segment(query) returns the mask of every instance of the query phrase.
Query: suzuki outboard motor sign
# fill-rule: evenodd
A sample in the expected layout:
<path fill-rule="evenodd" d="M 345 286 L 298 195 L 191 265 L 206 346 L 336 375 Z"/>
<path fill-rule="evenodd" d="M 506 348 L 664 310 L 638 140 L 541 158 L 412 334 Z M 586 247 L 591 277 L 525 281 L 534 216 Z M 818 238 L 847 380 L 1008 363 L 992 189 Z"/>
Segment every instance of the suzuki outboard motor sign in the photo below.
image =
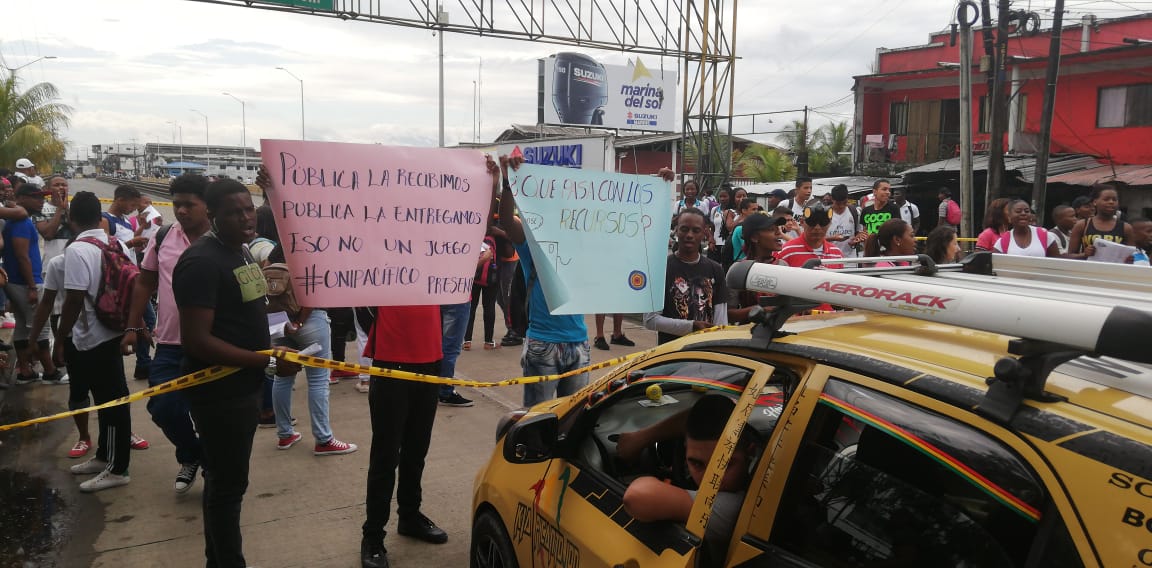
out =
<path fill-rule="evenodd" d="M 541 60 L 539 82 L 541 90 L 538 122 L 546 124 L 596 126 L 621 129 L 668 132 L 676 131 L 676 71 L 650 70 L 637 58 L 626 65 L 604 65 L 585 54 L 566 52 L 556 54 Z"/>

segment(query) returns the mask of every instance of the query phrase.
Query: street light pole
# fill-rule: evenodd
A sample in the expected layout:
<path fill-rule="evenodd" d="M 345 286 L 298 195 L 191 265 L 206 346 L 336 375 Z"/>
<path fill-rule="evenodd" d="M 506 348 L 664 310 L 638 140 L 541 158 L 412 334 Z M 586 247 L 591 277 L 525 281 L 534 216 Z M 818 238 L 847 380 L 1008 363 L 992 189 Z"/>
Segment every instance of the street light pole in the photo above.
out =
<path fill-rule="evenodd" d="M 300 108 L 301 118 L 301 141 L 305 140 L 305 131 L 304 108 L 304 81 L 284 67 L 276 67 L 276 69 L 281 70 L 288 74 L 298 81 L 300 85 L 300 96 L 301 104 Z"/>
<path fill-rule="evenodd" d="M 204 118 L 205 126 L 206 154 L 206 160 L 205 175 L 209 173 L 211 161 L 210 156 L 210 147 L 208 125 L 208 117 L 202 112 L 195 109 L 189 109 L 193 112 L 199 114 Z"/>
<path fill-rule="evenodd" d="M 437 23 L 440 25 L 438 34 L 439 38 L 439 121 L 439 147 L 445 147 L 444 116 L 444 27 L 448 22 L 448 12 L 442 10 L 442 6 L 437 4 Z"/>
<path fill-rule="evenodd" d="M 246 128 L 246 102 L 227 92 L 222 93 L 241 103 L 242 109 L 242 160 L 244 172 L 245 179 L 248 175 L 247 164 Z"/>
<path fill-rule="evenodd" d="M 10 73 L 14 73 L 19 70 L 46 59 L 56 59 L 56 56 L 42 56 L 32 61 L 19 66 L 14 68 L 10 67 L 4 66 Z"/>
<path fill-rule="evenodd" d="M 176 135 L 177 129 L 179 132 L 179 161 L 182 162 L 184 161 L 183 151 L 182 132 L 182 126 L 176 121 L 167 121 L 167 124 L 171 124 L 174 126 L 173 137 L 173 143 L 176 143 Z"/>

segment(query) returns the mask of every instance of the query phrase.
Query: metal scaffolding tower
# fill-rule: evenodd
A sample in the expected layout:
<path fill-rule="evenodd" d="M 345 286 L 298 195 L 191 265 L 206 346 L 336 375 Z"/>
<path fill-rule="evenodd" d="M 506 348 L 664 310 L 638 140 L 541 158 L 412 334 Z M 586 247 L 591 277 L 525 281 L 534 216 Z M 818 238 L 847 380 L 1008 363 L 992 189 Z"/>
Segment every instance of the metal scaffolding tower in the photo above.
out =
<path fill-rule="evenodd" d="M 735 60 L 736 0 L 701 0 L 283 0 L 191 0 L 199 2 L 403 26 L 438 31 L 677 58 L 683 62 L 682 80 L 684 99 L 682 153 L 695 168 L 702 183 L 714 186 L 727 178 L 731 170 L 731 124 Z M 441 23 L 438 18 L 440 10 L 451 10 L 455 23 Z"/>

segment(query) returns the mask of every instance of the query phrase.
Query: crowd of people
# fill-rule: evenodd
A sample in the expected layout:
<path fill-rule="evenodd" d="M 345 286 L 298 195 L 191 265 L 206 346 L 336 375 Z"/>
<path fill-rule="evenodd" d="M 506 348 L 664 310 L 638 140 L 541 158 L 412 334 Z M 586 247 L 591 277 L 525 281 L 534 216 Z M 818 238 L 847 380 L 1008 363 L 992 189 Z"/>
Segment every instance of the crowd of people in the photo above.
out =
<path fill-rule="evenodd" d="M 308 367 L 257 353 L 274 345 L 288 352 L 306 349 L 320 357 L 343 360 L 348 342 L 356 341 L 362 365 L 453 378 L 461 351 L 472 350 L 473 330 L 480 322 L 484 351 L 521 345 L 520 372 L 525 376 L 565 374 L 588 366 L 591 347 L 635 346 L 624 334 L 621 314 L 598 314 L 592 342 L 583 315 L 551 315 L 508 179 L 523 158 L 487 158 L 493 200 L 469 302 L 438 306 L 307 308 L 296 303 L 273 211 L 266 205 L 257 208 L 246 185 L 187 173 L 170 182 L 174 222 L 167 224 L 148 198 L 129 185 L 117 187 L 106 210 L 92 192 L 68 193 L 68 180 L 58 175 L 41 180 L 30 160 L 19 160 L 16 173 L 0 178 L 4 294 L 15 319 L 16 384 L 69 384 L 69 408 L 80 409 L 128 394 L 124 355 L 135 354 L 134 378 L 158 386 L 188 373 L 223 365 L 241 369 L 230 378 L 148 398 L 147 411 L 175 450 L 174 492 L 187 493 L 202 476 L 205 550 L 209 566 L 245 566 L 239 520 L 256 428 L 276 428 L 278 450 L 290 450 L 303 439 L 291 411 L 295 376 L 304 370 L 314 456 L 348 455 L 359 447 L 335 437 L 329 413 L 329 386 L 350 377 L 367 396 L 372 428 L 361 551 L 362 565 L 371 568 L 389 565 L 383 541 L 395 494 L 399 534 L 436 544 L 448 541 L 448 534 L 421 512 L 423 471 L 438 405 L 466 407 L 474 404 L 452 387 Z M 744 259 L 802 268 L 818 260 L 826 269 L 841 269 L 844 258 L 877 257 L 876 266 L 899 266 L 920 250 L 942 264 L 959 260 L 959 206 L 941 189 L 936 221 L 923 246 L 916 241 L 923 215 L 903 190 L 879 179 L 859 206 L 852 205 L 847 187 L 839 185 L 815 199 L 811 179 L 800 177 L 791 193 L 776 189 L 761 202 L 741 188 L 723 186 L 702 196 L 695 180 L 683 183 L 683 198 L 675 203 L 663 310 L 642 315 L 645 327 L 656 332 L 660 344 L 712 326 L 747 322 L 761 295 L 727 288 L 725 275 L 731 264 Z M 1099 239 L 1147 250 L 1152 239 L 1152 221 L 1120 217 L 1116 189 L 1099 185 L 1087 199 L 1056 207 L 1052 229 L 1038 228 L 1028 202 L 1002 199 L 991 203 L 975 249 L 1007 254 L 1092 259 Z M 79 485 L 87 493 L 129 484 L 130 449 L 147 449 L 148 443 L 134 434 L 127 404 L 98 411 L 98 436 L 93 444 L 87 414 L 75 416 L 78 439 L 68 456 L 88 459 L 70 468 L 76 475 L 92 475 Z M 137 271 L 125 322 L 110 322 L 96 303 L 111 269 Z M 525 407 L 575 392 L 589 382 L 586 373 L 523 386 Z M 284 312 L 283 334 L 273 339 L 266 318 Z M 508 333 L 500 339 L 494 335 L 498 307 Z M 272 192 L 267 173 L 261 171 L 256 184 Z M 665 167 L 657 174 L 671 182 L 676 175 Z M 608 315 L 614 318 L 610 335 L 604 332 Z"/>

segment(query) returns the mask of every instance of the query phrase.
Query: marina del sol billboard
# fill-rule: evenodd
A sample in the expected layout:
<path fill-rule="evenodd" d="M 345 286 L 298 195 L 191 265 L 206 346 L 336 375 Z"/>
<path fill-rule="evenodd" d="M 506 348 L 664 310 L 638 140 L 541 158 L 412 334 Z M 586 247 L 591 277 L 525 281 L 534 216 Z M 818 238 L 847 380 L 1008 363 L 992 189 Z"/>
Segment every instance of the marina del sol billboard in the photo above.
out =
<path fill-rule="evenodd" d="M 624 65 L 606 65 L 587 55 L 565 51 L 540 60 L 539 100 L 540 104 L 538 122 L 545 124 L 585 126 L 661 132 L 678 131 L 675 121 L 677 114 L 676 96 L 677 74 L 674 69 L 649 68 L 637 58 Z"/>

